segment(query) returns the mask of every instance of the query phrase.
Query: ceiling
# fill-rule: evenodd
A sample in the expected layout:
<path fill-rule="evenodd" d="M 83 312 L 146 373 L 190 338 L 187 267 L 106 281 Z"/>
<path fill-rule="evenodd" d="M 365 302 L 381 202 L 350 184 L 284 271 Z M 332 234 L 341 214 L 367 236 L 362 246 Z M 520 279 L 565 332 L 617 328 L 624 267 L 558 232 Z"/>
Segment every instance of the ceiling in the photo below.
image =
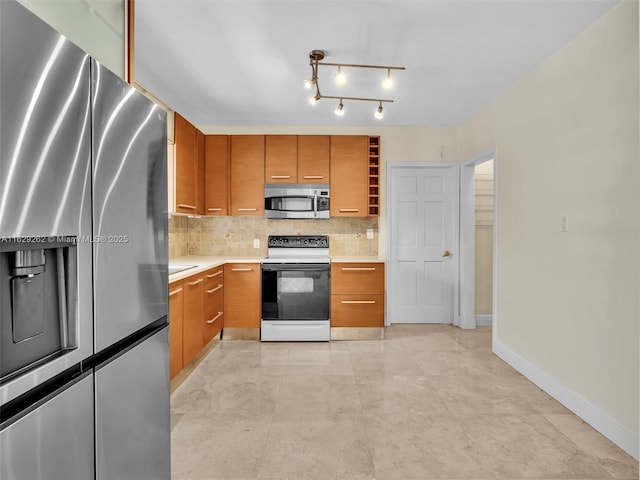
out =
<path fill-rule="evenodd" d="M 461 124 L 527 74 L 620 0 L 288 0 L 136 0 L 135 80 L 197 126 L 248 126 L 252 125 L 313 126 L 452 126 Z M 318 69 L 322 95 L 369 97 L 394 99 L 394 103 L 384 103 L 385 119 L 379 120 L 372 117 L 378 103 L 345 101 L 345 116 L 334 116 L 337 100 L 321 99 L 315 107 L 308 104 L 310 93 L 302 83 L 312 76 L 308 53 L 316 48 L 326 51 L 324 62 L 404 66 L 406 71 L 391 72 L 396 84 L 392 91 L 383 91 L 379 83 L 387 71 L 344 69 L 350 78 L 346 86 L 338 87 L 333 80 L 336 68 L 325 66 Z"/>

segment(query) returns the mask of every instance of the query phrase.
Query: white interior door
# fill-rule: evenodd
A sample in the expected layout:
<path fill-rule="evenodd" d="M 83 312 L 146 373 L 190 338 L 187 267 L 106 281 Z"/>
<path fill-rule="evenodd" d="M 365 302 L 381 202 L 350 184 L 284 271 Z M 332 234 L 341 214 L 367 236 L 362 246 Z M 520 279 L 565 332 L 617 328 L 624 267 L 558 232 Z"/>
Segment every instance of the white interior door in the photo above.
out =
<path fill-rule="evenodd" d="M 403 165 L 390 165 L 390 274 L 389 317 L 390 323 L 453 323 L 454 283 L 457 250 L 458 200 L 458 164 L 407 166 Z"/>

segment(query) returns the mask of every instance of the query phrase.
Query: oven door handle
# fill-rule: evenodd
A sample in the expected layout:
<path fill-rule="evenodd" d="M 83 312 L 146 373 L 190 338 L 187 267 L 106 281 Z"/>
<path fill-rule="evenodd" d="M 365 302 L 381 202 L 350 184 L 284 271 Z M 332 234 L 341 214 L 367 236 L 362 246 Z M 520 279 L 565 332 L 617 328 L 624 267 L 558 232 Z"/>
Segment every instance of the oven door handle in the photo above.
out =
<path fill-rule="evenodd" d="M 330 264 L 262 264 L 262 270 L 265 271 L 325 271 L 330 271 Z"/>

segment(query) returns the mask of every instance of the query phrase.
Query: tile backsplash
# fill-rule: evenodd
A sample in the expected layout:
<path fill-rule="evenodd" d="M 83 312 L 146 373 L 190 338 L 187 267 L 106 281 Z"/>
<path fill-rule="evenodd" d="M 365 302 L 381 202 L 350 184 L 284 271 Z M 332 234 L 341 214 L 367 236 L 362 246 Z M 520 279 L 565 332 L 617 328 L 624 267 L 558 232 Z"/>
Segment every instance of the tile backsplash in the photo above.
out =
<path fill-rule="evenodd" d="M 169 257 L 174 258 L 187 255 L 238 256 L 267 256 L 266 240 L 268 235 L 310 235 L 327 234 L 330 238 L 330 254 L 336 256 L 378 256 L 378 217 L 356 218 L 333 218 L 326 220 L 277 220 L 260 217 L 203 217 L 193 218 L 173 214 L 169 220 Z M 366 239 L 367 229 L 373 229 L 374 239 Z M 254 248 L 254 239 L 260 240 L 260 248 Z"/>

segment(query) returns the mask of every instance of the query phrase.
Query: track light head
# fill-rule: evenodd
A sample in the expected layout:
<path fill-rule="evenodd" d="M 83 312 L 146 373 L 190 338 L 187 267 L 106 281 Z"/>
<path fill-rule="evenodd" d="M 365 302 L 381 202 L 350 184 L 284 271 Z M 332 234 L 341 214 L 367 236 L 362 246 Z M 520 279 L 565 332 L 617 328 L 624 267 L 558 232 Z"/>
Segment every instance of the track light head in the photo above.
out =
<path fill-rule="evenodd" d="M 315 93 L 317 94 L 313 96 L 310 96 L 308 100 L 310 104 L 310 105 L 315 106 L 321 97 L 319 93 Z"/>
<path fill-rule="evenodd" d="M 342 86 L 346 84 L 347 82 L 347 78 L 345 74 L 341 70 L 341 66 L 338 66 L 338 70 L 336 75 L 335 76 L 335 81 L 337 85 Z"/>
<path fill-rule="evenodd" d="M 386 90 L 388 90 L 392 89 L 394 85 L 394 81 L 391 77 L 390 69 L 388 69 L 387 72 L 387 76 L 383 79 L 382 84 L 382 88 Z"/>
<path fill-rule="evenodd" d="M 382 104 L 380 101 L 379 106 L 374 114 L 374 117 L 377 119 L 382 119 L 384 118 L 384 114 Z"/>

